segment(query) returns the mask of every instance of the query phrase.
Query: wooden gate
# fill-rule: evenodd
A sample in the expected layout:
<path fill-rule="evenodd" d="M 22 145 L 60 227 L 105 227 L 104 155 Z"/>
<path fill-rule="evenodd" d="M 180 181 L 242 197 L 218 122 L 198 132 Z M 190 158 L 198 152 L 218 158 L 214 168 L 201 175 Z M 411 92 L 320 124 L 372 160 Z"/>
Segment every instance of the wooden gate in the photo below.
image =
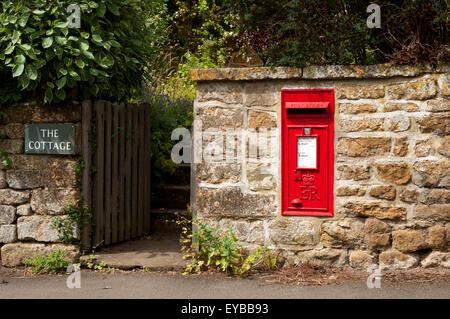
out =
<path fill-rule="evenodd" d="M 132 239 L 149 234 L 150 228 L 150 118 L 149 104 L 114 105 L 104 101 L 83 101 L 82 138 L 84 166 L 83 175 L 83 191 L 84 203 L 91 208 L 93 216 L 94 230 L 90 240 L 85 231 L 82 240 L 94 247 L 101 245 L 107 245 Z"/>

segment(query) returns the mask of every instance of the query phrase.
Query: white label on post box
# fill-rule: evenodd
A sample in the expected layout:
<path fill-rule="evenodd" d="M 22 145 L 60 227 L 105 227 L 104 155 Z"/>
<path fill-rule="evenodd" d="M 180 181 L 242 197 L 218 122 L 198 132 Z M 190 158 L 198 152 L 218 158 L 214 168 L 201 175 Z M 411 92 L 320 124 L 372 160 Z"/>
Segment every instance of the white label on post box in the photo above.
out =
<path fill-rule="evenodd" d="M 297 137 L 297 168 L 316 169 L 317 167 L 317 137 Z"/>

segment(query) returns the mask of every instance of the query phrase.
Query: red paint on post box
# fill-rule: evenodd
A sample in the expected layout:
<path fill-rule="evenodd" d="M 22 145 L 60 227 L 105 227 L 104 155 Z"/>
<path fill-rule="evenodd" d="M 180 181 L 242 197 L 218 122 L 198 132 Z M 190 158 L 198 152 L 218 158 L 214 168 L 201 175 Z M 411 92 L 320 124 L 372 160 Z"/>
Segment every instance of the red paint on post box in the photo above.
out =
<path fill-rule="evenodd" d="M 313 216 L 321 216 L 328 217 L 333 216 L 334 147 L 334 89 L 287 89 L 281 91 L 282 130 L 281 134 L 282 146 L 282 215 Z"/>

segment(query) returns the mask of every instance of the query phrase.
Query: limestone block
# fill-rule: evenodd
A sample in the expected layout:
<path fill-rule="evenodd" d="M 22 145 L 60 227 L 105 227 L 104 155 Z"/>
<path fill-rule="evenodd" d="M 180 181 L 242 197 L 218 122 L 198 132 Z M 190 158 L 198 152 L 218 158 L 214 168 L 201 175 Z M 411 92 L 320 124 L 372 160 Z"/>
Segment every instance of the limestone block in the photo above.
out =
<path fill-rule="evenodd" d="M 31 207 L 33 211 L 37 214 L 59 215 L 64 213 L 68 205 L 75 205 L 78 195 L 78 191 L 68 188 L 70 189 L 37 189 L 33 190 L 31 200 Z"/>
<path fill-rule="evenodd" d="M 382 137 L 364 138 L 340 138 L 338 142 L 337 150 L 338 154 L 354 157 L 359 157 L 377 155 L 382 155 L 390 151 L 391 145 L 391 139 Z"/>
<path fill-rule="evenodd" d="M 58 250 L 62 250 L 66 251 L 63 257 L 71 263 L 74 263 L 78 261 L 80 255 L 79 248 L 75 246 L 71 245 L 55 244 L 50 245 L 46 245 L 42 243 L 12 243 L 4 245 L 1 249 L 1 258 L 3 266 L 9 267 L 13 267 L 21 265 L 27 260 L 33 259 L 39 256 L 45 256 L 53 252 L 57 252 Z"/>
<path fill-rule="evenodd" d="M 0 225 L 5 225 L 14 223 L 16 216 L 16 209 L 14 206 L 4 205 L 0 205 Z"/>
<path fill-rule="evenodd" d="M 376 163 L 376 167 L 378 175 L 382 181 L 389 183 L 401 184 L 405 184 L 409 182 L 411 177 L 410 172 L 409 166 L 407 163 L 397 162 L 390 163 Z"/>
<path fill-rule="evenodd" d="M 394 249 L 390 249 L 381 253 L 379 257 L 380 266 L 381 270 L 390 270 L 409 269 L 413 268 L 417 266 L 419 262 L 418 258 L 412 255 L 406 254 L 398 251 Z"/>

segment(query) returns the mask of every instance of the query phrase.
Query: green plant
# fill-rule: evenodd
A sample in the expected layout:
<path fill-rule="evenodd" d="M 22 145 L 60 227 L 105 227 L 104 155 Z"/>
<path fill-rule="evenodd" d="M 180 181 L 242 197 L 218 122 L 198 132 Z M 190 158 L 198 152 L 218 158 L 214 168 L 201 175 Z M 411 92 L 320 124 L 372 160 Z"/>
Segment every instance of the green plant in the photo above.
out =
<path fill-rule="evenodd" d="M 52 219 L 52 224 L 57 230 L 59 239 L 62 243 L 67 244 L 73 244 L 81 246 L 84 244 L 88 245 L 87 243 L 83 243 L 80 239 L 86 226 L 90 226 L 89 233 L 89 237 L 91 237 L 92 233 L 93 226 L 91 222 L 93 216 L 91 211 L 86 205 L 82 205 L 83 199 L 81 195 L 77 200 L 76 205 L 68 205 L 66 208 L 66 213 L 67 217 L 63 217 L 57 216 Z M 79 232 L 79 238 L 73 235 Z"/>
<path fill-rule="evenodd" d="M 164 182 L 170 175 L 174 173 L 178 165 L 174 163 L 171 157 L 171 153 L 173 146 L 179 141 L 171 141 L 171 135 L 173 130 L 179 127 L 183 127 L 189 130 L 191 129 L 193 120 L 193 99 L 186 97 L 174 97 L 163 94 L 159 94 L 154 91 L 150 91 L 148 95 L 142 99 L 151 105 L 150 113 L 151 131 L 152 144 L 151 142 L 152 176 L 152 183 Z"/>
<path fill-rule="evenodd" d="M 97 1 L 83 0 L 76 1 L 81 11 L 81 28 L 69 28 L 68 21 L 69 15 L 66 9 L 74 2 L 70 0 L 7 0 L 0 3 L 0 65 L 9 69 L 11 79 L 17 79 L 18 86 L 23 90 L 34 91 L 43 96 L 46 103 L 64 101 L 68 94 L 77 93 L 83 98 L 95 97 L 120 101 L 125 101 L 141 92 L 142 80 L 148 75 L 146 66 L 158 52 L 152 42 L 153 31 L 150 13 L 156 10 L 154 4 L 162 2 L 158 0 L 101 0 Z"/>
<path fill-rule="evenodd" d="M 5 152 L 0 150 L 0 156 L 2 165 L 7 169 L 11 167 L 12 162 L 10 158 L 9 157 L 9 153 Z"/>
<path fill-rule="evenodd" d="M 119 269 L 112 267 L 108 266 L 105 262 L 96 263 L 96 258 L 94 254 L 90 254 L 86 263 L 87 268 L 89 269 L 98 270 L 104 272 L 110 273 L 114 273 Z"/>
<path fill-rule="evenodd" d="M 209 269 L 216 269 L 225 272 L 229 272 L 235 275 L 242 276 L 253 268 L 262 264 L 265 260 L 267 269 L 272 270 L 276 269 L 276 258 L 272 257 L 267 247 L 263 246 L 259 247 L 250 253 L 246 252 L 239 243 L 231 228 L 225 232 L 221 232 L 214 228 L 210 228 L 204 223 L 200 223 L 194 222 L 195 229 L 191 236 L 188 225 L 191 223 L 185 219 L 178 222 L 182 225 L 182 235 L 180 241 L 182 245 L 182 250 L 185 259 L 191 259 L 185 270 L 184 274 L 193 273 L 197 273 Z"/>
<path fill-rule="evenodd" d="M 38 256 L 33 259 L 24 261 L 24 264 L 28 266 L 32 266 L 35 268 L 31 271 L 34 273 L 49 273 L 53 274 L 58 272 L 65 271 L 70 264 L 70 262 L 65 259 L 64 256 L 66 252 L 65 250 L 57 250 L 59 251 L 50 253 L 46 256 Z"/>

